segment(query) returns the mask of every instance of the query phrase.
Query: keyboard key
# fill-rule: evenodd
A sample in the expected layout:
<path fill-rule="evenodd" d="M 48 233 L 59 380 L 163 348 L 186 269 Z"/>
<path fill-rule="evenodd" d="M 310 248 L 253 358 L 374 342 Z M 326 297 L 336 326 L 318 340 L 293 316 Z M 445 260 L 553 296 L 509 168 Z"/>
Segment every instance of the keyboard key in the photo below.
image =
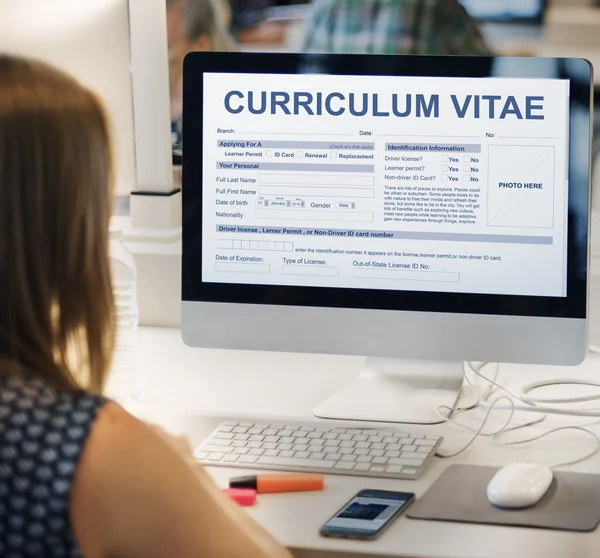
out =
<path fill-rule="evenodd" d="M 323 439 L 330 440 L 335 440 L 338 438 L 338 434 L 334 433 L 327 433 L 323 435 Z"/>
<path fill-rule="evenodd" d="M 206 459 L 208 461 L 220 461 L 223 459 L 224 455 L 223 453 L 219 453 L 213 452 L 215 453 L 209 453 L 209 454 Z"/>
<path fill-rule="evenodd" d="M 417 450 L 417 446 L 415 445 L 404 445 L 402 449 L 403 452 L 416 452 Z"/>
<path fill-rule="evenodd" d="M 274 457 L 278 456 L 280 452 L 277 450 L 266 450 L 264 454 L 265 456 Z"/>
<path fill-rule="evenodd" d="M 432 448 L 430 447 L 418 447 L 418 449 L 417 451 L 421 453 L 428 453 L 430 452 Z"/>
<path fill-rule="evenodd" d="M 260 442 L 248 442 L 246 446 L 252 449 L 257 449 L 262 447 L 262 443 Z"/>
<path fill-rule="evenodd" d="M 270 429 L 266 429 L 263 433 L 263 435 L 268 436 L 276 436 L 278 431 L 276 429 L 268 428 Z"/>
<path fill-rule="evenodd" d="M 368 471 L 370 468 L 370 464 L 368 463 L 357 463 L 354 468 L 355 471 Z"/>
<path fill-rule="evenodd" d="M 237 426 L 239 427 L 234 428 L 233 432 L 237 434 L 243 434 L 247 433 L 248 429 L 247 427 Z"/>
<path fill-rule="evenodd" d="M 212 439 L 216 439 L 231 440 L 234 438 L 234 434 L 230 433 L 217 432 L 213 437 Z"/>
<path fill-rule="evenodd" d="M 416 452 L 404 452 L 404 450 L 401 454 L 401 458 L 408 459 L 413 459 L 422 461 L 426 459 L 426 455 Z"/>
<path fill-rule="evenodd" d="M 390 458 L 387 464 L 393 465 L 397 465 L 409 467 L 420 467 L 422 464 L 422 460 L 418 460 L 399 458 Z"/>
<path fill-rule="evenodd" d="M 248 464 L 252 464 L 256 463 L 258 459 L 263 459 L 263 457 L 260 457 L 252 455 L 243 455 L 238 459 L 238 463 Z"/>
<path fill-rule="evenodd" d="M 348 434 L 355 435 L 359 435 L 363 434 L 363 432 L 362 430 L 354 429 L 347 429 L 346 432 Z"/>
<path fill-rule="evenodd" d="M 371 448 L 374 449 L 381 450 L 386 449 L 386 444 L 382 443 L 373 443 L 372 445 L 371 443 Z"/>
<path fill-rule="evenodd" d="M 308 438 L 317 439 L 322 437 L 322 433 L 320 432 L 311 432 L 308 434 Z"/>
<path fill-rule="evenodd" d="M 355 448 L 353 453 L 356 455 L 360 456 L 364 456 L 369 454 L 369 450 L 367 449 L 359 448 Z"/>
<path fill-rule="evenodd" d="M 301 442 L 306 442 L 307 440 L 310 445 L 320 446 L 324 446 L 326 441 L 327 440 L 319 439 L 309 439 L 311 440 L 304 439 L 300 439 Z"/>
<path fill-rule="evenodd" d="M 425 439 L 437 441 L 436 442 L 440 439 L 438 436 L 433 436 L 429 435 L 428 437 L 427 435 Z"/>
<path fill-rule="evenodd" d="M 386 472 L 394 474 L 398 474 L 402 472 L 402 468 L 401 466 L 394 465 L 386 467 Z"/>
<path fill-rule="evenodd" d="M 279 457 L 290 458 L 290 457 L 294 457 L 295 453 L 294 451 L 281 451 L 279 455 Z"/>
<path fill-rule="evenodd" d="M 387 437 L 383 439 L 383 442 L 387 444 L 397 444 L 399 440 L 398 438 L 394 437 Z"/>
<path fill-rule="evenodd" d="M 295 453 L 295 457 L 302 459 L 308 458 L 310 455 L 311 454 L 307 451 L 298 451 Z"/>
<path fill-rule="evenodd" d="M 409 445 L 413 443 L 413 439 L 411 438 L 403 437 L 405 438 L 400 438 L 399 443 L 402 444 Z"/>
<path fill-rule="evenodd" d="M 379 443 L 383 441 L 383 437 L 374 435 L 376 436 L 370 436 L 367 440 L 371 443 Z"/>
<path fill-rule="evenodd" d="M 199 460 L 204 460 L 208 457 L 209 453 L 210 452 L 202 451 L 200 451 L 195 453 L 195 458 Z"/>
<path fill-rule="evenodd" d="M 310 456 L 311 459 L 316 459 L 320 460 L 325 459 L 326 454 L 322 452 L 317 452 L 319 453 L 311 453 Z"/>
<path fill-rule="evenodd" d="M 384 465 L 387 463 L 388 459 L 389 458 L 383 457 L 375 457 L 372 462 L 377 465 Z"/>
<path fill-rule="evenodd" d="M 340 461 L 335 464 L 335 468 L 337 469 L 344 470 L 350 470 L 354 469 L 355 465 L 354 463 L 350 462 L 344 462 Z"/>
<path fill-rule="evenodd" d="M 246 448 L 236 448 L 233 452 L 234 454 L 239 455 L 244 455 L 248 453 L 250 449 Z"/>
<path fill-rule="evenodd" d="M 290 444 L 294 443 L 295 439 L 294 437 L 290 436 L 284 436 L 280 438 L 279 442 L 282 443 L 290 443 Z"/>
<path fill-rule="evenodd" d="M 223 446 L 227 447 L 231 445 L 231 442 L 228 440 L 221 440 L 218 438 L 211 438 L 210 441 L 210 445 L 213 446 Z"/>
<path fill-rule="evenodd" d="M 338 448 L 338 453 L 345 455 L 353 454 L 354 452 L 353 448 Z"/>
<path fill-rule="evenodd" d="M 347 462 L 352 462 L 356 461 L 357 457 L 357 456 L 350 454 L 345 454 L 347 455 L 342 455 L 342 456 L 340 461 Z"/>
<path fill-rule="evenodd" d="M 328 453 L 330 454 L 326 454 L 325 459 L 328 460 L 339 461 L 342 456 L 341 454 L 337 453 Z"/>
<path fill-rule="evenodd" d="M 359 463 L 371 463 L 373 458 L 367 455 L 359 455 L 356 460 Z"/>
<path fill-rule="evenodd" d="M 256 425 L 252 424 L 254 423 L 242 422 L 238 424 L 241 427 L 245 427 L 250 428 Z"/>
<path fill-rule="evenodd" d="M 275 435 L 268 435 L 270 436 L 266 436 L 264 441 L 269 442 L 278 442 L 280 439 L 280 437 Z"/>
<path fill-rule="evenodd" d="M 250 429 L 249 429 L 247 433 L 251 435 L 258 435 L 262 434 L 263 430 L 264 429 L 255 427 Z"/>
<path fill-rule="evenodd" d="M 262 447 L 267 450 L 270 449 L 275 449 L 277 448 L 277 444 L 272 442 L 265 442 L 267 443 L 263 443 Z"/>
<path fill-rule="evenodd" d="M 294 446 L 293 447 L 295 451 L 301 452 L 305 452 L 309 451 L 309 446 L 304 444 L 294 444 Z M 312 446 L 315 447 L 319 447 L 317 446 Z"/>
<path fill-rule="evenodd" d="M 341 442 L 337 440 L 333 439 L 327 439 L 324 444 L 327 447 L 337 447 L 339 446 Z"/>
<path fill-rule="evenodd" d="M 429 447 L 433 447 L 437 444 L 437 440 L 429 439 L 423 439 L 421 440 L 415 440 L 415 441 L 414 445 L 419 446 Z"/>
<path fill-rule="evenodd" d="M 293 433 L 293 431 L 288 429 L 283 429 L 278 431 L 278 435 L 281 436 L 288 437 L 292 435 Z"/>
<path fill-rule="evenodd" d="M 381 466 L 371 466 L 370 469 L 370 471 L 375 472 L 385 472 L 385 467 Z"/>
<path fill-rule="evenodd" d="M 278 444 L 277 448 L 278 450 L 287 451 L 292 450 L 293 446 L 294 445 L 290 444 L 284 443 L 286 444 Z"/>
<path fill-rule="evenodd" d="M 260 435 L 251 435 L 250 437 L 250 441 L 257 442 L 263 442 L 265 438 L 264 436 Z"/>
<path fill-rule="evenodd" d="M 357 434 L 358 435 L 354 435 L 352 439 L 356 442 L 366 442 L 368 439 L 369 438 L 365 435 L 361 435 Z"/>
<path fill-rule="evenodd" d="M 407 475 L 415 475 L 419 472 L 418 471 L 417 469 L 407 468 L 405 467 L 402 472 Z"/>
<path fill-rule="evenodd" d="M 353 441 L 342 441 L 340 445 L 340 447 L 350 448 L 354 448 L 355 446 L 355 442 Z"/>
<path fill-rule="evenodd" d="M 231 422 L 229 421 L 224 423 L 223 424 L 219 429 L 223 428 L 239 426 L 237 422 Z"/>
<path fill-rule="evenodd" d="M 249 451 L 249 455 L 261 456 L 264 452 L 266 450 L 262 449 L 252 449 Z"/>
<path fill-rule="evenodd" d="M 324 460 L 304 459 L 291 458 L 271 457 L 263 456 L 258 459 L 258 463 L 262 465 L 268 465 L 286 467 L 296 467 L 320 469 L 328 469 L 333 468 L 336 462 Z"/>
<path fill-rule="evenodd" d="M 402 448 L 402 444 L 388 444 L 386 448 L 387 450 L 394 451 L 398 451 Z"/>
<path fill-rule="evenodd" d="M 338 435 L 337 439 L 341 441 L 351 441 L 352 439 L 352 435 L 350 434 L 342 434 Z"/>
<path fill-rule="evenodd" d="M 248 442 L 235 440 L 235 441 L 232 442 L 231 446 L 234 447 L 238 448 L 245 447 L 248 445 Z"/>
<path fill-rule="evenodd" d="M 376 457 L 381 457 L 384 455 L 384 451 L 382 450 L 370 450 L 369 453 L 371 456 Z"/>
<path fill-rule="evenodd" d="M 368 442 L 356 442 L 355 448 L 360 448 L 365 449 L 370 447 L 370 443 Z"/>
<path fill-rule="evenodd" d="M 299 438 L 306 438 L 308 433 L 305 431 L 297 431 L 292 434 L 292 437 Z"/>
<path fill-rule="evenodd" d="M 385 457 L 392 458 L 396 458 L 400 457 L 400 452 L 398 451 L 386 451 L 384 455 Z"/>
<path fill-rule="evenodd" d="M 229 463 L 233 463 L 237 461 L 239 458 L 239 456 L 234 454 L 229 454 L 231 455 L 225 455 L 223 459 L 223 462 Z"/>

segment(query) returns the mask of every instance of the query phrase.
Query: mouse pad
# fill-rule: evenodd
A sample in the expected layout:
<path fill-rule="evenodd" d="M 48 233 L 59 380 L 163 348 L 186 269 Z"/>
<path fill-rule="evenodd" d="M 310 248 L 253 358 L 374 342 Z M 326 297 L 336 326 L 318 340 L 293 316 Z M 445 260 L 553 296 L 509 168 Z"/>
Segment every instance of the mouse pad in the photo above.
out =
<path fill-rule="evenodd" d="M 547 493 L 535 506 L 519 510 L 502 510 L 491 505 L 487 499 L 486 490 L 488 484 L 499 468 L 464 465 L 455 465 L 449 467 L 420 499 L 407 510 L 407 516 L 416 519 L 538 528 L 557 530 L 587 532 L 595 530 L 600 522 L 600 475 L 584 474 L 556 471 L 554 475 L 553 483 Z"/>

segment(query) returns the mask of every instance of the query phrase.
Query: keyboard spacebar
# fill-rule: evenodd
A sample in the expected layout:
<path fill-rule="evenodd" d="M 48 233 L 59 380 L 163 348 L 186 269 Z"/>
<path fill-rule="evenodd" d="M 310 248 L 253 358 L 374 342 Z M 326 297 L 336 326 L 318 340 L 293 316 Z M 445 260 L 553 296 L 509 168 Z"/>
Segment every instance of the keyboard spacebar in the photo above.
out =
<path fill-rule="evenodd" d="M 331 460 L 306 459 L 284 458 L 263 456 L 258 459 L 257 464 L 279 466 L 289 466 L 307 468 L 329 469 L 334 467 L 336 462 Z"/>

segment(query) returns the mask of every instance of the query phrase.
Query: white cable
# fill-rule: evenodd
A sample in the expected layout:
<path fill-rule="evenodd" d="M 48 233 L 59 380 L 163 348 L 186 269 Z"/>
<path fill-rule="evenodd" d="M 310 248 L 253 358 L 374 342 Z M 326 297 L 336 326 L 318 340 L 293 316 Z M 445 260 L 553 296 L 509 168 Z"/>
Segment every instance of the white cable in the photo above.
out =
<path fill-rule="evenodd" d="M 438 407 L 437 413 L 444 421 L 473 432 L 474 436 L 462 449 L 450 454 L 442 454 L 438 452 L 437 455 L 442 458 L 450 458 L 458 456 L 471 447 L 479 436 L 491 436 L 494 444 L 507 446 L 533 442 L 555 433 L 567 430 L 581 431 L 593 437 L 595 441 L 595 446 L 594 450 L 575 460 L 554 465 L 552 468 L 564 467 L 580 463 L 596 455 L 600 450 L 600 438 L 588 429 L 576 426 L 559 427 L 546 432 L 532 438 L 510 442 L 501 443 L 500 438 L 503 434 L 539 424 L 546 419 L 545 413 L 539 418 L 520 425 L 509 426 L 514 416 L 516 408 L 512 398 L 520 399 L 498 383 L 499 366 L 497 366 L 493 380 L 485 376 L 480 372 L 490 363 L 483 363 L 478 366 L 468 363 L 469 368 L 480 378 L 487 382 L 486 393 L 482 400 L 481 394 L 469 378 L 463 362 L 463 371 L 466 383 L 475 391 L 477 398 L 476 403 L 463 408 L 443 406 Z M 484 401 L 488 409 L 479 428 L 475 430 L 450 419 L 452 415 L 474 409 L 483 404 Z M 502 399 L 508 401 L 510 412 L 508 419 L 502 427 L 490 433 L 482 433 L 487 423 L 492 411 Z M 493 392 L 494 388 L 499 389 L 508 394 L 499 397 L 490 403 L 486 400 Z M 545 412 L 533 401 L 527 402 L 530 411 Z"/>
<path fill-rule="evenodd" d="M 572 430 L 583 432 L 593 437 L 595 442 L 595 448 L 583 457 L 567 462 L 560 463 L 552 466 L 549 468 L 558 468 L 578 464 L 594 456 L 600 452 L 600 439 L 596 434 L 585 428 L 574 426 L 565 426 L 556 428 L 532 438 L 502 443 L 498 442 L 498 438 L 508 430 L 499 433 L 494 436 L 493 441 L 496 445 L 505 446 L 517 445 L 537 441 L 545 437 L 561 431 Z"/>
<path fill-rule="evenodd" d="M 465 452 L 476 440 L 482 433 L 483 430 L 496 403 L 503 399 L 507 399 L 512 404 L 512 400 L 506 396 L 501 396 L 490 406 L 479 428 L 469 442 L 461 449 L 451 454 L 446 454 L 436 453 L 437 456 L 441 458 L 453 458 Z M 446 418 L 441 413 L 441 409 L 452 409 L 446 406 L 440 406 L 437 410 L 439 415 L 447 421 L 451 420 Z M 514 411 L 512 411 L 506 423 L 503 428 L 506 428 L 512 419 Z M 502 429 L 493 433 L 495 434 L 500 433 Z"/>

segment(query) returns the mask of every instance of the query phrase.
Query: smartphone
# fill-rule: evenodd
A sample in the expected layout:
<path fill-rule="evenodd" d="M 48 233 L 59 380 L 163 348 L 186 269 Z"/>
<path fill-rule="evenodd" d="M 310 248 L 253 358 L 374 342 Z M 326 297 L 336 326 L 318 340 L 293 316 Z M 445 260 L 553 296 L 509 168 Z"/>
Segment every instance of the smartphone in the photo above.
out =
<path fill-rule="evenodd" d="M 415 500 L 415 495 L 410 493 L 376 490 L 362 490 L 349 501 L 331 518 L 321 527 L 320 532 L 321 536 L 372 540 L 377 538 L 390 524 L 396 518 Z"/>

